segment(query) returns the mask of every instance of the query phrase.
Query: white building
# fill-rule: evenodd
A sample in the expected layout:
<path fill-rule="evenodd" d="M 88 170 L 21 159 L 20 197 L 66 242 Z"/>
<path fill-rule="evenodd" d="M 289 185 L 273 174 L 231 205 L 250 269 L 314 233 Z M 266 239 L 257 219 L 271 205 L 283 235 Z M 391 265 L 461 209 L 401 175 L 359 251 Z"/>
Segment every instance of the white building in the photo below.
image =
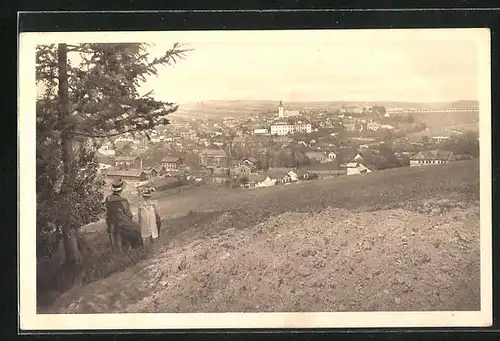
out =
<path fill-rule="evenodd" d="M 272 124 L 270 131 L 271 131 L 271 135 L 286 135 L 296 133 L 308 133 L 308 134 L 312 132 L 312 127 L 310 123 L 293 124 L 289 124 L 284 122 L 279 122 L 273 125 Z"/>
<path fill-rule="evenodd" d="M 381 125 L 379 123 L 375 122 L 369 122 L 367 125 L 367 129 L 372 131 L 376 131 L 380 129 L 381 127 Z"/>
<path fill-rule="evenodd" d="M 362 164 L 357 162 L 351 162 L 346 165 L 347 171 L 347 175 L 352 175 L 369 173 L 372 171 Z"/>
<path fill-rule="evenodd" d="M 256 135 L 265 135 L 269 134 L 269 130 L 266 128 L 257 128 L 253 130 L 253 133 Z"/>

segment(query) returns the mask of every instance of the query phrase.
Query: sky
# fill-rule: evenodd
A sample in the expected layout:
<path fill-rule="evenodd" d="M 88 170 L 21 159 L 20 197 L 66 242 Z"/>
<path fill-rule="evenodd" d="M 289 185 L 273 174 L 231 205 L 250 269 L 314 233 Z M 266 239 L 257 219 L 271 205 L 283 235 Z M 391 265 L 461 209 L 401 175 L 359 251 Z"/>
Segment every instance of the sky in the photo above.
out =
<path fill-rule="evenodd" d="M 238 33 L 220 32 L 218 36 L 213 35 L 211 40 L 193 35 L 180 42 L 193 49 L 173 67 L 161 68 L 158 77 L 150 78 L 142 90 L 153 90 L 157 98 L 179 103 L 212 100 L 236 100 L 331 101 L 390 101 L 435 102 L 461 100 L 478 100 L 478 63 L 477 42 L 466 35 L 461 40 L 459 36 L 450 39 L 445 35 L 431 39 L 428 33 L 405 38 L 373 35 L 351 39 L 308 39 L 307 35 L 301 35 L 294 39 L 288 34 L 284 40 L 276 36 L 268 38 L 264 35 L 257 39 L 239 39 Z M 153 55 L 160 53 L 175 41 L 156 43 L 150 50 Z"/>
<path fill-rule="evenodd" d="M 157 99 L 181 104 L 213 100 L 332 101 L 367 101 L 446 102 L 460 100 L 479 100 L 479 89 L 487 83 L 480 83 L 480 68 L 484 71 L 483 63 L 490 62 L 479 47 L 487 46 L 488 32 L 480 29 L 407 29 L 393 30 L 378 30 L 217 31 L 201 31 L 94 33 L 86 33 L 85 40 L 96 42 L 145 42 L 153 45 L 148 49 L 152 57 L 159 56 L 177 42 L 192 50 L 187 53 L 185 58 L 172 66 L 160 67 L 157 76 L 151 76 L 139 91 L 143 93 L 153 90 Z M 66 42 L 82 42 L 82 35 L 66 33 L 62 36 Z M 53 42 L 53 38 L 40 36 L 48 41 Z"/>

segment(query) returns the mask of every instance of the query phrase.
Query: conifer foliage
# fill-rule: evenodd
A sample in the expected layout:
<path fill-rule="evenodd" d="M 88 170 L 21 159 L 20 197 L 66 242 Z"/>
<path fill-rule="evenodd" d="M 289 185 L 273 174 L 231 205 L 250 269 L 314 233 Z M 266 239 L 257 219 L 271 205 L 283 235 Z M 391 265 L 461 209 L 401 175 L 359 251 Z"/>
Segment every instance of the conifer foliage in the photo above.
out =
<path fill-rule="evenodd" d="M 38 45 L 36 53 L 36 79 L 39 90 L 36 109 L 37 125 L 36 147 L 37 167 L 37 257 L 48 257 L 62 238 L 66 263 L 70 265 L 83 262 L 76 233 L 79 228 L 102 217 L 103 209 L 102 180 L 98 175 L 97 148 L 102 141 L 125 133 L 149 135 L 149 131 L 159 125 L 169 125 L 168 115 L 177 110 L 177 104 L 156 100 L 152 92 L 140 94 L 139 87 L 151 76 L 156 76 L 160 66 L 170 66 L 183 58 L 189 50 L 176 43 L 159 57 L 153 57 L 148 51 L 150 45 L 142 43 L 123 43 L 111 44 L 95 43 L 71 45 L 62 43 L 50 45 Z"/>

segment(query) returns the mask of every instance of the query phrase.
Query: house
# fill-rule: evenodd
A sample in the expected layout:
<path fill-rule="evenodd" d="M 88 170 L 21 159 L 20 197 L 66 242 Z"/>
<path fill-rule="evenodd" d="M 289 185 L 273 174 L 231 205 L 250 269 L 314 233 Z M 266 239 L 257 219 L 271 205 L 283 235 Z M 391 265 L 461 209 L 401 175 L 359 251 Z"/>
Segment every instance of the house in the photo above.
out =
<path fill-rule="evenodd" d="M 243 158 L 240 162 L 241 165 L 245 165 L 251 167 L 251 168 L 256 166 L 256 163 L 259 161 L 255 158 L 253 157 L 249 157 L 247 158 Z"/>
<path fill-rule="evenodd" d="M 297 181 L 298 179 L 298 177 L 297 170 L 293 168 L 279 167 L 272 167 L 268 169 L 268 173 L 274 173 L 272 174 L 278 173 L 280 173 L 287 174 L 290 178 L 289 182 L 290 181 Z"/>
<path fill-rule="evenodd" d="M 286 183 L 291 182 L 291 176 L 289 175 L 285 172 L 266 172 L 268 173 L 263 173 L 266 175 L 277 184 L 282 184 Z"/>
<path fill-rule="evenodd" d="M 372 121 L 367 124 L 367 129 L 371 131 L 377 131 L 382 128 L 380 124 L 376 122 L 375 122 Z"/>
<path fill-rule="evenodd" d="M 161 164 L 167 172 L 168 171 L 174 171 L 178 170 L 181 164 L 182 164 L 182 160 L 181 159 L 177 157 L 168 156 L 164 158 L 163 158 L 161 162 Z"/>
<path fill-rule="evenodd" d="M 138 156 L 119 156 L 114 159 L 114 165 L 116 168 L 123 169 L 142 169 L 142 158 Z"/>
<path fill-rule="evenodd" d="M 252 173 L 252 169 L 248 166 L 243 164 L 241 165 L 230 167 L 230 175 L 234 177 L 237 177 L 242 178 L 247 177 Z"/>
<path fill-rule="evenodd" d="M 269 130 L 266 128 L 256 128 L 253 130 L 253 134 L 258 135 L 267 135 L 269 134 Z"/>
<path fill-rule="evenodd" d="M 272 125 L 270 131 L 271 135 L 277 135 L 282 136 L 295 133 L 311 133 L 312 131 L 312 125 L 309 123 L 291 124 L 287 122 L 276 122 L 276 123 Z"/>
<path fill-rule="evenodd" d="M 120 178 L 124 180 L 135 181 L 140 182 L 149 180 L 149 176 L 144 170 L 140 169 L 131 169 L 127 170 L 117 169 L 108 169 L 106 173 L 106 178 L 109 179 L 118 179 Z"/>
<path fill-rule="evenodd" d="M 205 149 L 200 152 L 200 164 L 205 167 L 226 167 L 228 162 L 226 153 L 224 150 L 216 149 Z"/>
<path fill-rule="evenodd" d="M 378 151 L 373 149 L 364 149 L 362 150 L 357 152 L 357 153 L 352 160 L 354 161 L 352 162 L 361 162 L 364 164 L 374 164 L 379 158 L 380 157 Z"/>
<path fill-rule="evenodd" d="M 155 166 L 153 167 L 157 173 L 159 175 L 157 176 L 161 176 L 165 175 L 166 171 L 165 167 L 161 165 L 157 166 Z"/>
<path fill-rule="evenodd" d="M 262 174 L 252 173 L 248 178 L 248 186 L 251 187 L 267 187 L 275 185 L 275 181 L 271 179 L 268 175 L 264 174 Z"/>
<path fill-rule="evenodd" d="M 221 168 L 214 168 L 212 174 L 212 182 L 215 183 L 219 184 L 226 183 L 230 178 L 230 169 L 228 168 L 223 167 Z"/>
<path fill-rule="evenodd" d="M 448 136 L 434 136 L 430 138 L 432 139 L 431 140 L 435 141 L 436 142 L 442 142 L 451 140 L 452 139 Z"/>
<path fill-rule="evenodd" d="M 232 162 L 234 166 L 247 166 L 252 171 L 250 172 L 254 172 L 258 169 L 257 168 L 258 159 L 251 157 L 247 158 L 244 158 L 238 161 L 236 161 Z"/>
<path fill-rule="evenodd" d="M 325 163 L 329 161 L 329 159 L 325 152 L 317 152 L 311 151 L 309 152 L 305 152 L 305 155 L 312 161 L 319 163 Z"/>
<path fill-rule="evenodd" d="M 356 131 L 356 127 L 357 128 L 355 123 L 349 123 L 345 122 L 347 123 L 343 123 L 344 129 L 350 131 Z"/>
<path fill-rule="evenodd" d="M 158 173 L 155 168 L 151 167 L 147 167 L 149 168 L 144 168 L 143 171 L 148 175 L 149 179 L 150 180 L 158 177 Z"/>
<path fill-rule="evenodd" d="M 290 181 L 298 181 L 300 178 L 299 173 L 295 170 L 291 170 L 286 173 L 290 178 Z"/>
<path fill-rule="evenodd" d="M 342 175 L 346 174 L 346 169 L 341 167 L 339 160 L 338 158 L 332 162 L 317 164 L 306 166 L 303 171 L 307 171 L 311 174 L 316 174 L 322 177 L 328 177 Z M 301 171 L 301 169 L 298 170 Z"/>
<path fill-rule="evenodd" d="M 410 167 L 421 166 L 440 164 L 445 164 L 452 161 L 456 161 L 456 158 L 452 151 L 432 150 L 430 151 L 422 151 L 418 153 L 410 158 Z"/>
<path fill-rule="evenodd" d="M 347 175 L 363 174 L 372 172 L 372 171 L 362 164 L 358 162 L 351 162 L 342 166 L 347 169 L 346 170 Z"/>

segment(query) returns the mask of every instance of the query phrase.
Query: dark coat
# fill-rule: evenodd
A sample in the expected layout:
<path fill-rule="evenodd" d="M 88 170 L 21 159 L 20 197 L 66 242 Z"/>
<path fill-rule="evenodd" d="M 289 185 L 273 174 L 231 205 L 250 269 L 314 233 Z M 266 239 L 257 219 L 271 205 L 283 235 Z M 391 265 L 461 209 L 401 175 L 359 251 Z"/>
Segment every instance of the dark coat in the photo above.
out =
<path fill-rule="evenodd" d="M 127 199 L 122 197 L 118 193 L 114 193 L 106 197 L 105 201 L 106 205 L 106 220 L 107 226 L 109 231 L 116 229 L 134 239 L 141 239 L 140 235 L 140 231 L 139 224 L 135 221 L 134 221 L 132 212 L 131 212 L 129 203 Z"/>

